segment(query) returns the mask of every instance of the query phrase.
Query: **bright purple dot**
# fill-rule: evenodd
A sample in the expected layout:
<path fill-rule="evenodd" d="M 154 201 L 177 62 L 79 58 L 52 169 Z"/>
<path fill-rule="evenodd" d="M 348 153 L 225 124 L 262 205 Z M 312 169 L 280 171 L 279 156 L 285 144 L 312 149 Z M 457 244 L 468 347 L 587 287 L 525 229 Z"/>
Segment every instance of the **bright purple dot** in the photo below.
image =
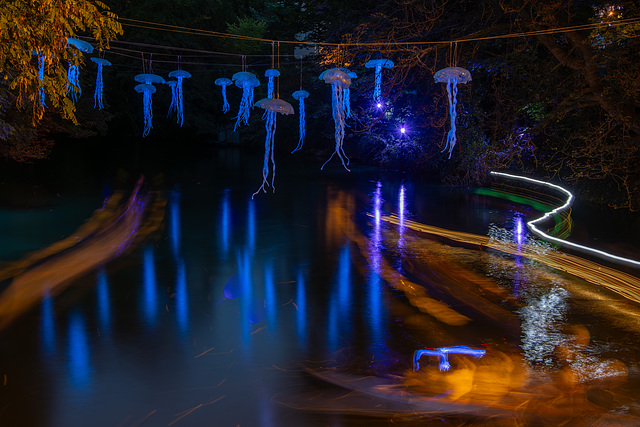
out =
<path fill-rule="evenodd" d="M 377 108 L 381 108 L 382 104 L 381 103 L 377 103 Z"/>
<path fill-rule="evenodd" d="M 400 130 L 402 134 L 405 134 L 406 130 L 404 126 L 400 128 Z"/>

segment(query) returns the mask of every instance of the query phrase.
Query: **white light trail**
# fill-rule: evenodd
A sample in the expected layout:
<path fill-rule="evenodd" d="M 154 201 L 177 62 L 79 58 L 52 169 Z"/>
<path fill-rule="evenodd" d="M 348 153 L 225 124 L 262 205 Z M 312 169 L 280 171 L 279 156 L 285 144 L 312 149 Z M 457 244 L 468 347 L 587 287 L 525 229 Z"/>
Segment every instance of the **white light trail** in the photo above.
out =
<path fill-rule="evenodd" d="M 553 188 L 562 192 L 568 196 L 566 202 L 561 206 L 546 213 L 541 217 L 527 222 L 527 226 L 536 234 L 547 240 L 603 256 L 608 258 L 638 266 L 640 266 L 640 262 L 635 260 L 630 259 L 611 254 L 600 250 L 578 244 L 562 239 L 548 235 L 537 228 L 536 224 L 543 221 L 560 212 L 568 208 L 571 204 L 574 197 L 571 192 L 557 185 L 542 181 L 526 177 L 499 172 L 492 171 L 491 174 L 494 175 L 528 182 Z"/>

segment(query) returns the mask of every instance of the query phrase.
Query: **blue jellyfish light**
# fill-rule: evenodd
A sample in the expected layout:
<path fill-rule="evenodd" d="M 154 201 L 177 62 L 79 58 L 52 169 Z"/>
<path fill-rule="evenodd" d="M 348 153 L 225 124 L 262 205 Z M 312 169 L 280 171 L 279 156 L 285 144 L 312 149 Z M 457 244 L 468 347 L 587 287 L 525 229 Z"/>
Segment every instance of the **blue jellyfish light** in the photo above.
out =
<path fill-rule="evenodd" d="M 299 90 L 292 94 L 293 98 L 299 101 L 299 140 L 298 144 L 292 153 L 301 149 L 302 147 L 306 129 L 305 120 L 305 108 L 304 99 L 309 96 L 309 92 L 303 90 Z"/>
<path fill-rule="evenodd" d="M 274 145 L 274 138 L 276 127 L 276 113 L 288 115 L 295 113 L 292 105 L 285 101 L 280 99 L 273 99 L 265 98 L 260 100 L 256 104 L 257 107 L 265 109 L 266 121 L 266 129 L 267 133 L 265 141 L 265 151 L 263 167 L 263 182 L 259 189 L 254 193 L 252 197 L 259 193 L 261 190 L 266 193 L 266 186 L 268 186 L 269 164 L 271 160 L 272 170 L 271 186 L 274 193 L 275 191 L 275 184 L 274 186 L 275 174 Z"/>
<path fill-rule="evenodd" d="M 38 77 L 40 81 L 40 84 L 38 88 L 38 95 L 39 103 L 42 107 L 46 107 L 45 102 L 44 79 L 45 59 L 43 54 L 37 52 L 34 48 L 33 55 L 38 55 Z"/>
<path fill-rule="evenodd" d="M 456 124 L 457 86 L 458 82 L 464 84 L 471 81 L 471 75 L 469 71 L 463 68 L 457 67 L 448 67 L 435 72 L 434 79 L 436 83 L 446 83 L 449 103 L 451 128 L 448 133 L 445 147 L 442 152 L 449 150 L 449 159 L 451 158 L 451 154 L 457 140 L 456 135 Z"/>
<path fill-rule="evenodd" d="M 91 57 L 90 60 L 97 64 L 97 71 L 95 88 L 94 95 L 94 108 L 98 108 L 100 111 L 103 107 L 103 67 L 112 65 L 108 60 L 101 58 L 95 57 Z"/>
<path fill-rule="evenodd" d="M 237 119 L 234 128 L 234 132 L 241 122 L 248 126 L 248 123 L 250 109 L 253 105 L 253 100 L 254 88 L 260 84 L 255 74 L 248 72 L 238 72 L 233 75 L 232 79 L 237 87 L 241 88 L 243 91 Z"/>
<path fill-rule="evenodd" d="M 269 78 L 268 79 L 267 94 L 267 98 L 273 98 L 274 88 L 274 77 L 276 77 L 280 76 L 280 72 L 276 69 L 267 69 L 265 72 L 265 77 Z"/>
<path fill-rule="evenodd" d="M 182 128 L 183 122 L 183 90 L 182 83 L 183 79 L 191 77 L 191 74 L 186 71 L 182 70 L 174 70 L 169 73 L 169 77 L 176 78 L 178 82 L 176 86 L 177 104 L 177 122 Z"/>
<path fill-rule="evenodd" d="M 151 96 L 156 90 L 153 84 L 156 83 L 165 83 L 165 80 L 161 76 L 148 73 L 134 75 L 134 80 L 140 84 L 135 87 L 136 91 L 143 94 L 143 101 L 144 123 L 143 137 L 146 137 L 152 127 L 152 100 Z"/>
<path fill-rule="evenodd" d="M 387 59 L 374 59 L 369 61 L 365 65 L 366 68 L 375 68 L 375 82 L 373 99 L 379 109 L 381 106 L 381 74 L 382 68 L 391 68 L 395 65 L 391 60 Z"/>
<path fill-rule="evenodd" d="M 67 95 L 71 93 L 71 99 L 74 104 L 77 100 L 78 96 L 82 91 L 79 82 L 79 69 L 78 65 L 73 65 L 69 60 L 68 74 Z M 73 38 L 67 38 L 67 46 L 73 46 L 81 52 L 88 53 L 93 53 L 93 46 L 90 44 L 81 40 Z"/>
<path fill-rule="evenodd" d="M 425 355 L 438 357 L 439 361 L 439 371 L 446 371 L 450 369 L 450 364 L 448 360 L 448 354 L 462 354 L 471 355 L 477 358 L 481 358 L 486 354 L 485 350 L 477 349 L 472 349 L 467 346 L 455 346 L 451 347 L 444 347 L 433 350 L 425 349 L 421 349 L 414 352 L 413 369 L 415 371 L 419 370 L 419 361 L 421 357 Z"/>
<path fill-rule="evenodd" d="M 345 117 L 348 118 L 352 117 L 350 107 L 350 88 L 345 88 L 343 91 L 343 101 L 345 113 Z M 357 78 L 357 74 L 355 72 L 348 70 L 342 70 L 344 71 L 348 74 L 352 81 L 356 78 Z"/>
<path fill-rule="evenodd" d="M 321 169 L 337 154 L 346 170 L 349 170 L 345 163 L 345 158 L 349 161 L 342 147 L 344 137 L 345 117 L 343 94 L 343 90 L 351 86 L 351 80 L 348 74 L 336 68 L 326 70 L 320 74 L 319 78 L 327 83 L 332 85 L 332 108 L 335 127 L 335 151 L 327 161 L 323 165 Z"/>
<path fill-rule="evenodd" d="M 143 137 L 146 137 L 149 133 L 152 127 L 152 95 L 156 90 L 153 85 L 141 83 L 135 86 L 136 92 L 143 94 L 143 102 L 144 122 Z"/>
<path fill-rule="evenodd" d="M 177 113 L 178 109 L 178 100 L 177 87 L 178 81 L 176 80 L 169 80 L 165 83 L 170 87 L 171 93 L 171 100 L 167 115 L 167 118 L 173 112 Z"/>
<path fill-rule="evenodd" d="M 226 87 L 234 83 L 229 79 L 227 78 L 217 78 L 214 83 L 219 86 L 221 87 L 223 99 L 223 113 L 227 113 L 229 111 L 230 107 L 230 106 L 227 100 L 226 91 Z"/>

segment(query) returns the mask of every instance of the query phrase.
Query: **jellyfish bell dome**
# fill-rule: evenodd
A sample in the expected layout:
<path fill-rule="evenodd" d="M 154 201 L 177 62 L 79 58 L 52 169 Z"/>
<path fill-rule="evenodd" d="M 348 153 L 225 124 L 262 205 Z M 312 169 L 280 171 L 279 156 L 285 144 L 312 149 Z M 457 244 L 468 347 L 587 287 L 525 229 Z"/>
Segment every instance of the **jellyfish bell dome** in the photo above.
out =
<path fill-rule="evenodd" d="M 173 87 L 171 86 L 176 86 L 178 83 L 178 81 L 176 80 L 168 80 L 164 83 L 167 85 Z"/>
<path fill-rule="evenodd" d="M 472 80 L 471 73 L 467 70 L 463 68 L 459 67 L 449 67 L 440 70 L 435 73 L 434 77 L 435 83 L 445 83 L 450 80 L 454 80 L 458 83 L 462 83 L 464 84 Z"/>
<path fill-rule="evenodd" d="M 365 67 L 370 68 L 375 68 L 379 67 L 388 68 L 392 68 L 394 65 L 393 61 L 389 59 L 372 59 L 365 64 Z"/>
<path fill-rule="evenodd" d="M 298 90 L 293 93 L 292 96 L 294 99 L 299 100 L 307 98 L 309 96 L 309 92 L 308 92 L 304 90 Z"/>
<path fill-rule="evenodd" d="M 267 69 L 265 72 L 265 77 L 276 77 L 280 76 L 280 72 L 276 69 Z"/>
<path fill-rule="evenodd" d="M 104 66 L 111 66 L 112 64 L 108 60 L 101 58 L 96 57 L 92 57 L 89 59 L 93 62 L 97 64 L 100 64 Z"/>
<path fill-rule="evenodd" d="M 169 77 L 182 78 L 190 78 L 191 76 L 192 75 L 188 72 L 183 70 L 173 70 L 175 71 L 171 71 L 168 75 Z"/>
<path fill-rule="evenodd" d="M 165 83 L 165 79 L 158 75 L 152 74 L 139 74 L 135 76 L 134 75 L 134 80 L 140 83 L 146 84 L 151 85 L 149 84 L 160 83 Z"/>
<path fill-rule="evenodd" d="M 269 111 L 286 115 L 294 114 L 293 106 L 289 103 L 281 99 L 264 98 L 256 102 L 255 106 L 259 107 Z"/>
<path fill-rule="evenodd" d="M 75 47 L 80 51 L 86 53 L 92 53 L 93 51 L 93 46 L 87 42 L 78 39 L 72 38 L 67 38 L 67 45 L 73 46 Z"/>
<path fill-rule="evenodd" d="M 219 78 L 214 81 L 215 86 L 216 85 L 221 86 L 228 86 L 234 83 L 229 79 L 227 78 Z"/>
<path fill-rule="evenodd" d="M 348 70 L 346 71 L 350 78 L 353 79 L 357 78 L 357 74 L 355 72 Z"/>
<path fill-rule="evenodd" d="M 155 93 L 156 91 L 155 87 L 149 84 L 146 84 L 142 83 L 135 86 L 134 89 L 136 92 L 141 93 L 147 92 L 151 93 Z"/>
<path fill-rule="evenodd" d="M 259 85 L 259 82 L 255 74 L 248 72 L 236 72 L 232 77 L 233 82 L 235 82 L 236 86 L 242 88 L 245 84 L 249 84 L 254 87 Z M 255 82 L 256 80 L 258 83 L 256 86 Z"/>
<path fill-rule="evenodd" d="M 351 84 L 351 79 L 348 74 L 341 70 L 336 68 L 326 70 L 320 74 L 319 78 L 323 80 L 329 84 L 337 84 L 344 88 L 349 88 Z"/>

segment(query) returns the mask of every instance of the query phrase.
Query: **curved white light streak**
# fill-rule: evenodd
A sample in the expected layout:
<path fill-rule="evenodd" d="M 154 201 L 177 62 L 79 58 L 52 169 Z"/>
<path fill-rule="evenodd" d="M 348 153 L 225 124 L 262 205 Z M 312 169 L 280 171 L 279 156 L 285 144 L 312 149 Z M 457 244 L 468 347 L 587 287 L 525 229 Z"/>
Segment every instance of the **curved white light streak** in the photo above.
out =
<path fill-rule="evenodd" d="M 535 184 L 542 185 L 553 188 L 562 192 L 568 196 L 566 202 L 561 206 L 546 213 L 541 217 L 527 222 L 527 226 L 536 234 L 547 240 L 603 256 L 608 258 L 638 266 L 640 266 L 640 262 L 635 260 L 630 259 L 611 254 L 597 249 L 581 245 L 562 239 L 548 235 L 537 228 L 535 224 L 543 221 L 554 215 L 568 208 L 571 204 L 574 197 L 571 192 L 557 185 L 542 181 L 526 177 L 499 172 L 491 171 L 490 173 L 493 175 L 530 182 Z"/>

